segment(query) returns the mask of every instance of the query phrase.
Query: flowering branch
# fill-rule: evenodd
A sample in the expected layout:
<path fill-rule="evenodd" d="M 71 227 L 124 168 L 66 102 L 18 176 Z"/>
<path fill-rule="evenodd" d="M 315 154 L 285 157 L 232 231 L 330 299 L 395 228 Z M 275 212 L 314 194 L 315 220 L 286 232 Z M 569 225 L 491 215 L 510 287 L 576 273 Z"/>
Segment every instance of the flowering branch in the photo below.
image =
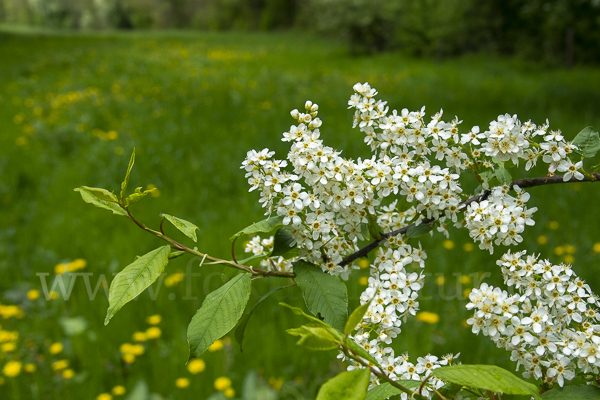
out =
<path fill-rule="evenodd" d="M 600 173 L 594 173 L 589 177 L 585 176 L 580 181 L 574 177 L 564 180 L 564 175 L 556 175 L 548 177 L 524 178 L 513 181 L 509 186 L 511 190 L 516 186 L 523 188 L 527 188 L 545 185 L 554 184 L 578 182 L 595 182 L 600 180 Z M 416 226 L 416 222 L 396 230 L 381 234 L 381 239 L 375 240 L 354 253 L 344 258 L 338 265 L 343 266 L 348 265 L 357 259 L 365 256 L 375 249 L 381 244 L 392 237 L 407 233 L 410 228 Z M 459 209 L 464 210 L 470 204 L 474 202 L 478 202 L 487 195 L 484 193 L 472 197 L 460 203 Z M 420 224 L 432 224 L 439 218 L 427 218 L 420 221 Z"/>

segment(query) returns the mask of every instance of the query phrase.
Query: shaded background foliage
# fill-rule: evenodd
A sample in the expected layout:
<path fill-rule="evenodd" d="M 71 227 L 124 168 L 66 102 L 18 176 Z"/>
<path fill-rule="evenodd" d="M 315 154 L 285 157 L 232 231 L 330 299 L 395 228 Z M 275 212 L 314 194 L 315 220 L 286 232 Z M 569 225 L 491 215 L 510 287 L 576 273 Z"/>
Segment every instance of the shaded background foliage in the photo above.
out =
<path fill-rule="evenodd" d="M 33 25 L 74 29 L 149 29 L 182 28 L 217 31 L 226 30 L 262 31 L 300 29 L 313 31 L 344 40 L 353 53 L 370 53 L 398 49 L 414 55 L 440 58 L 481 51 L 512 55 L 553 64 L 599 63 L 600 59 L 600 31 L 594 27 L 600 26 L 600 0 L 495 0 L 483 2 L 472 0 L 425 0 L 421 1 L 399 0 L 392 1 L 378 0 L 203 0 L 0 0 L 0 21 Z"/>

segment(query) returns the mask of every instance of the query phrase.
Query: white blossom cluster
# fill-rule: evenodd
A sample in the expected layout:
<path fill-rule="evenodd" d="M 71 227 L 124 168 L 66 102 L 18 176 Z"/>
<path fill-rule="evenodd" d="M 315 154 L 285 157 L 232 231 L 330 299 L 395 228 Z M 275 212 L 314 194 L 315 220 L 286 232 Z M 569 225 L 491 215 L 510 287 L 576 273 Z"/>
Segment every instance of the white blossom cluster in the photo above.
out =
<path fill-rule="evenodd" d="M 446 223 L 467 227 L 473 240 L 492 253 L 494 245 L 512 245 L 520 243 L 525 226 L 535 224 L 531 216 L 537 209 L 525 207 L 530 196 L 518 187 L 502 186 L 494 187 L 480 200 L 465 207 L 460 202 L 466 199 L 459 181 L 463 170 L 472 169 L 484 190 L 489 188 L 492 177 L 505 175 L 503 169 L 523 161 L 528 171 L 541 159 L 549 165 L 547 173 L 564 172 L 564 180 L 583 178 L 581 162 L 573 163 L 568 156 L 577 148 L 557 131 L 549 131 L 548 122 L 539 126 L 530 121 L 523 123 L 514 115 L 500 115 L 483 133 L 477 125 L 465 133 L 459 132 L 460 120 L 442 121 L 443 109 L 426 121 L 424 106 L 420 111 L 390 110 L 386 102 L 376 99 L 377 91 L 367 83 L 357 83 L 347 105 L 355 110 L 353 126 L 359 128 L 372 152 L 369 158 L 355 160 L 342 157 L 341 153 L 322 143 L 317 103 L 306 102 L 304 112 L 294 110 L 290 113 L 297 123 L 283 134 L 283 141 L 291 143 L 285 160 L 275 159 L 273 150 L 249 151 L 242 165 L 251 191 L 257 190 L 267 218 L 279 218 L 297 244 L 300 258 L 319 266 L 326 272 L 347 279 L 354 266 L 339 266 L 343 258 L 355 252 L 374 222 L 386 233 L 429 218 L 439 220 L 437 230 L 447 235 Z M 367 288 L 360 298 L 363 304 L 373 299 L 368 311 L 353 339 L 373 355 L 392 379 L 424 379 L 435 368 L 449 364 L 455 356 L 449 355 L 441 359 L 431 355 L 419 358 L 416 364 L 409 363 L 407 354 L 396 357 L 390 345 L 401 331 L 402 322 L 418 310 L 418 293 L 423 285 L 424 252 L 405 243 L 401 236 L 387 239 L 373 262 Z M 504 344 L 526 348 L 531 357 L 512 354 L 532 375 L 539 375 L 533 365 L 541 341 L 560 331 L 553 330 L 566 320 L 556 307 L 559 300 L 546 304 L 543 290 L 538 297 L 506 297 L 514 300 L 505 313 L 503 300 L 491 309 L 503 311 L 496 316 L 472 318 L 486 326 L 485 333 L 500 334 L 484 324 L 500 321 L 508 333 L 515 317 L 520 323 L 540 305 L 546 311 L 543 329 L 531 322 L 532 351 L 527 338 L 513 345 L 514 339 L 497 339 Z M 544 359 L 539 368 L 547 379 L 570 379 L 566 370 L 583 369 L 581 358 L 595 364 L 580 347 L 577 351 L 568 344 L 561 347 L 563 357 L 578 355 L 564 366 L 562 357 L 548 358 L 552 348 L 545 347 Z M 265 254 L 266 244 L 256 237 L 246 249 L 256 255 Z M 503 296 L 499 289 L 490 291 L 490 302 L 494 303 Z M 568 285 L 559 298 L 574 296 Z M 428 383 L 437 388 L 444 384 L 432 377 Z M 521 279 L 541 279 L 534 273 Z M 465 221 L 458 221 L 458 215 L 465 210 Z M 587 313 L 580 323 L 589 323 L 590 317 Z M 262 260 L 263 266 L 269 268 L 270 261 Z M 565 305 L 565 314 L 569 314 L 572 309 Z M 574 329 L 573 336 L 585 331 Z M 427 398 L 433 393 L 424 388 Z M 554 294 L 557 289 L 545 289 Z M 372 384 L 379 384 L 373 376 Z M 519 308 L 517 300 L 525 306 Z"/>
<path fill-rule="evenodd" d="M 525 204 L 531 196 L 515 185 L 512 189 L 517 193 L 514 198 L 509 192 L 509 185 L 493 187 L 487 199 L 469 204 L 465 212 L 465 225 L 469 232 L 470 237 L 477 243 L 481 249 L 486 249 L 493 253 L 493 244 L 509 246 L 521 243 L 523 239 L 520 234 L 524 231 L 525 225 L 535 225 L 532 215 L 538 208 L 527 208 Z"/>
<path fill-rule="evenodd" d="M 524 367 L 523 377 L 543 380 L 549 387 L 556 383 L 562 387 L 565 381 L 573 379 L 578 372 L 597 375 L 600 371 L 600 333 L 598 299 L 587 284 L 576 275 L 567 264 L 554 265 L 547 260 L 539 260 L 535 255 L 526 255 L 526 250 L 515 253 L 506 252 L 497 263 L 501 268 L 505 283 L 519 293 L 513 294 L 484 284 L 470 293 L 467 308 L 474 310 L 474 316 L 467 321 L 476 335 L 480 332 L 492 339 L 498 346 L 511 352 L 511 360 L 517 361 L 517 369 Z"/>
<path fill-rule="evenodd" d="M 432 370 L 447 364 L 459 355 L 447 355 L 440 359 L 433 355 L 418 358 L 416 364 L 411 363 L 407 353 L 396 356 L 391 344 L 393 339 L 400 335 L 402 323 L 409 317 L 415 315 L 419 308 L 418 295 L 423 286 L 423 269 L 426 256 L 422 249 L 405 244 L 390 243 L 383 248 L 379 249 L 373 263 L 367 289 L 361 295 L 361 304 L 371 303 L 352 339 L 371 354 L 389 377 L 394 380 L 422 380 L 430 374 Z M 438 379 L 432 376 L 428 383 L 437 389 L 445 384 Z M 434 392 L 424 387 L 422 395 L 430 397 Z M 360 364 L 352 362 L 348 369 L 360 368 Z M 372 375 L 372 385 L 378 384 L 377 378 Z"/>
<path fill-rule="evenodd" d="M 286 259 L 283 256 L 269 257 L 274 247 L 274 237 L 272 236 L 263 239 L 257 235 L 245 243 L 244 249 L 246 253 L 250 253 L 257 257 L 264 257 L 260 262 L 260 266 L 266 270 L 291 271 L 293 262 L 296 261 L 296 258 Z"/>

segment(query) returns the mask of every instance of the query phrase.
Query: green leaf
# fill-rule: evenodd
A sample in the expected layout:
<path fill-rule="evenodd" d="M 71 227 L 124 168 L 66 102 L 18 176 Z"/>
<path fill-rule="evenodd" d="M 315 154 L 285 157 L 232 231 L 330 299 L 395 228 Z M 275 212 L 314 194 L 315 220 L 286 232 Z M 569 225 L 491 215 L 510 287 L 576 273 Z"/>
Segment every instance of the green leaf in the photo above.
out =
<path fill-rule="evenodd" d="M 486 171 L 479 173 L 480 178 L 481 178 L 485 181 L 483 182 L 488 182 L 492 179 L 494 172 L 490 170 L 486 170 Z"/>
<path fill-rule="evenodd" d="M 164 213 L 160 216 L 168 221 L 180 231 L 195 242 L 197 242 L 196 230 L 200 230 L 197 226 L 188 221 L 187 221 Z"/>
<path fill-rule="evenodd" d="M 369 307 L 371 303 L 372 299 L 370 301 L 356 308 L 351 314 L 347 321 L 343 332 L 347 335 L 351 334 L 362 320 Z"/>
<path fill-rule="evenodd" d="M 83 186 L 73 190 L 78 191 L 84 201 L 97 207 L 109 210 L 118 215 L 126 216 L 127 212 L 119 205 L 117 197 L 106 189 Z"/>
<path fill-rule="evenodd" d="M 356 369 L 356 370 L 344 372 L 327 381 L 319 390 L 316 400 L 361 400 L 365 399 L 370 380 L 370 372 L 365 369 Z"/>
<path fill-rule="evenodd" d="M 121 192 L 120 194 L 122 200 L 125 196 L 126 191 L 130 176 L 131 171 L 134 164 L 135 158 L 135 148 L 134 148 L 130 159 L 126 174 L 124 180 L 121 185 Z"/>
<path fill-rule="evenodd" d="M 260 233 L 271 233 L 283 225 L 283 217 L 279 216 L 271 216 L 270 218 L 254 223 L 238 232 L 229 239 L 232 241 L 244 235 L 252 235 Z"/>
<path fill-rule="evenodd" d="M 314 322 L 310 322 L 297 328 L 295 328 L 286 330 L 287 333 L 293 336 L 301 336 L 297 343 L 297 344 L 306 347 L 310 350 L 317 351 L 324 351 L 336 349 L 341 344 L 341 340 L 335 333 L 333 327 L 325 327 Z"/>
<path fill-rule="evenodd" d="M 456 384 L 452 383 L 447 383 L 442 387 L 438 389 L 438 392 L 446 399 L 454 399 L 458 393 L 462 390 L 463 386 L 461 385 Z M 432 399 L 433 400 L 442 400 L 442 398 L 438 394 L 434 392 Z"/>
<path fill-rule="evenodd" d="M 328 274 L 312 264 L 302 261 L 298 261 L 293 264 L 296 277 L 296 283 L 301 288 L 306 305 L 309 311 L 316 316 L 320 315 L 326 323 L 343 332 L 345 322 L 348 315 L 348 298 L 346 285 L 338 278 Z"/>
<path fill-rule="evenodd" d="M 125 197 L 125 205 L 128 207 L 134 204 L 140 200 L 147 195 L 156 190 L 157 190 L 157 188 L 153 188 L 146 190 L 142 192 L 142 189 L 143 188 L 139 187 L 135 189 L 134 193 L 130 194 L 126 199 Z"/>
<path fill-rule="evenodd" d="M 169 256 L 170 261 L 172 259 L 173 259 L 177 258 L 186 254 L 186 252 L 184 251 L 172 251 Z"/>
<path fill-rule="evenodd" d="M 497 167 L 495 171 L 495 175 L 499 182 L 503 185 L 507 185 L 511 183 L 512 183 L 512 177 L 510 173 L 503 167 Z"/>
<path fill-rule="evenodd" d="M 419 225 L 410 227 L 405 235 L 409 238 L 415 238 L 423 235 L 433 230 L 435 222 L 431 222 L 429 223 L 422 223 Z"/>
<path fill-rule="evenodd" d="M 274 246 L 272 251 L 268 257 L 284 256 L 289 253 L 296 248 L 296 244 L 290 232 L 284 229 L 278 229 L 274 237 Z"/>
<path fill-rule="evenodd" d="M 237 324 L 243 313 L 250 296 L 251 290 L 251 274 L 244 273 L 236 276 L 221 287 L 208 295 L 203 302 L 201 306 L 192 319 L 188 328 L 187 335 L 188 341 L 190 348 L 190 359 L 192 355 L 199 357 L 212 343 L 226 334 Z"/>
<path fill-rule="evenodd" d="M 546 392 L 541 395 L 541 398 L 545 400 L 581 400 L 600 399 L 600 388 L 596 386 L 582 385 L 580 386 L 566 386 L 562 388 L 557 387 L 554 389 Z"/>
<path fill-rule="evenodd" d="M 111 283 L 109 291 L 109 306 L 104 324 L 107 325 L 113 316 L 127 303 L 135 298 L 149 286 L 156 281 L 161 274 L 168 263 L 171 247 L 167 245 L 156 249 L 138 258 L 117 274 Z"/>
<path fill-rule="evenodd" d="M 319 319 L 307 314 L 301 309 L 297 307 L 294 307 L 282 302 L 279 303 L 279 304 L 291 310 L 296 314 L 304 317 L 310 321 L 311 325 L 323 327 L 329 329 L 329 333 L 337 339 L 335 340 L 341 343 L 344 337 L 340 332 L 325 322 Z"/>
<path fill-rule="evenodd" d="M 575 136 L 573 142 L 579 149 L 577 152 L 585 158 L 591 158 L 595 156 L 600 149 L 600 137 L 598 132 L 593 131 L 592 127 L 586 127 Z"/>
<path fill-rule="evenodd" d="M 234 336 L 240 347 L 240 351 L 242 351 L 242 343 L 244 338 L 245 330 L 249 320 L 253 313 L 255 309 L 258 305 L 272 294 L 277 291 L 282 289 L 285 287 L 278 287 L 271 290 L 267 293 L 260 297 L 254 305 L 240 320 L 236 328 Z"/>
<path fill-rule="evenodd" d="M 369 390 L 365 399 L 366 400 L 384 400 L 396 395 L 403 393 L 401 390 L 391 385 L 390 383 L 386 382 Z M 400 380 L 396 382 L 409 389 L 417 388 L 421 385 L 421 381 L 409 380 Z"/>
<path fill-rule="evenodd" d="M 497 366 L 483 365 L 457 365 L 455 366 L 448 366 L 439 368 L 432 371 L 433 375 L 444 381 L 470 387 L 483 389 L 499 393 L 529 395 L 538 399 L 540 398 L 535 386 L 517 377 L 510 372 Z"/>
<path fill-rule="evenodd" d="M 376 221 L 377 220 L 376 216 L 370 215 L 369 215 L 367 227 L 369 233 L 371 237 L 372 238 L 376 240 L 381 240 L 382 236 L 381 235 L 381 230 Z"/>
<path fill-rule="evenodd" d="M 352 340 L 346 340 L 345 343 L 348 348 L 355 354 L 370 362 L 371 363 L 376 366 L 380 366 L 379 365 L 376 359 L 367 351 L 361 346 L 360 346 L 355 342 Z"/>

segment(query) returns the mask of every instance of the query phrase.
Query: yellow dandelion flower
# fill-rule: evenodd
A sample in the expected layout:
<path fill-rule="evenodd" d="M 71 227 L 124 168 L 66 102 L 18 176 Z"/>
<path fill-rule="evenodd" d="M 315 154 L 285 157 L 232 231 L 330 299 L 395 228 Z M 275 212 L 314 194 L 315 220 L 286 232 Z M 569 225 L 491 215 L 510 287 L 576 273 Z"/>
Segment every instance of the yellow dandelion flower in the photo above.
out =
<path fill-rule="evenodd" d="M 564 249 L 565 253 L 570 254 L 575 254 L 576 252 L 576 247 L 570 244 L 566 244 L 565 246 L 564 244 Z"/>
<path fill-rule="evenodd" d="M 134 355 L 130 353 L 126 353 L 128 354 L 123 354 L 122 357 L 123 361 L 129 364 L 131 364 L 136 361 L 134 360 L 136 359 L 135 355 Z"/>
<path fill-rule="evenodd" d="M 181 272 L 177 272 L 175 273 L 170 275 L 166 277 L 164 282 L 165 286 L 170 287 L 172 287 L 183 281 L 185 275 Z"/>
<path fill-rule="evenodd" d="M 546 244 L 548 240 L 546 236 L 542 235 L 537 238 L 537 243 L 541 245 L 542 245 Z"/>
<path fill-rule="evenodd" d="M 4 365 L 3 370 L 3 374 L 8 377 L 14 377 L 19 375 L 21 371 L 22 365 L 20 362 L 16 361 L 9 361 Z"/>
<path fill-rule="evenodd" d="M 140 355 L 144 354 L 145 349 L 144 348 L 141 344 L 136 344 L 131 347 L 131 353 L 129 354 L 132 354 L 136 356 L 140 356 Z"/>
<path fill-rule="evenodd" d="M 162 333 L 161 329 L 155 326 L 148 328 L 145 333 L 148 339 L 156 339 L 160 337 Z"/>
<path fill-rule="evenodd" d="M 182 378 L 178 378 L 175 382 L 176 387 L 181 388 L 186 388 L 189 386 L 190 382 L 188 378 L 180 377 Z"/>
<path fill-rule="evenodd" d="M 54 342 L 49 348 L 49 352 L 52 354 L 57 354 L 63 351 L 63 347 L 62 343 L 58 342 Z"/>
<path fill-rule="evenodd" d="M 112 395 L 111 395 L 108 393 L 102 393 L 96 397 L 96 400 L 112 400 Z"/>
<path fill-rule="evenodd" d="M 568 264 L 573 264 L 574 260 L 574 256 L 570 254 L 568 254 L 564 256 L 564 262 Z"/>
<path fill-rule="evenodd" d="M 187 366 L 188 371 L 192 374 L 196 374 L 204 371 L 206 366 L 204 361 L 201 359 L 195 359 L 191 361 L 190 361 Z"/>
<path fill-rule="evenodd" d="M 28 299 L 33 300 L 31 301 L 38 299 L 40 295 L 40 293 L 39 291 L 35 289 L 32 289 L 28 291 L 27 294 Z"/>
<path fill-rule="evenodd" d="M 463 250 L 467 252 L 470 252 L 474 250 L 474 244 L 472 243 L 467 243 L 463 244 Z"/>
<path fill-rule="evenodd" d="M 36 365 L 31 363 L 28 363 L 23 366 L 24 371 L 28 373 L 33 373 L 37 370 L 37 366 Z"/>
<path fill-rule="evenodd" d="M 471 276 L 466 275 L 462 275 L 460 278 L 460 280 L 461 284 L 467 285 L 465 284 L 470 284 L 472 280 Z"/>
<path fill-rule="evenodd" d="M 359 285 L 363 286 L 367 286 L 368 284 L 368 277 L 364 276 L 362 278 L 361 276 L 358 280 Z"/>
<path fill-rule="evenodd" d="M 227 377 L 218 377 L 214 382 L 214 386 L 216 390 L 223 391 L 230 387 L 231 387 L 231 380 Z"/>
<path fill-rule="evenodd" d="M 235 390 L 232 388 L 228 388 L 224 390 L 223 393 L 227 398 L 233 398 L 235 395 Z"/>
<path fill-rule="evenodd" d="M 444 276 L 440 275 L 435 278 L 435 281 L 437 285 L 442 286 L 445 284 L 446 280 Z"/>
<path fill-rule="evenodd" d="M 132 340 L 136 342 L 145 342 L 147 339 L 146 334 L 143 332 L 135 332 L 132 337 Z"/>
<path fill-rule="evenodd" d="M 72 272 L 85 268 L 87 265 L 87 261 L 83 259 L 79 258 L 78 258 L 67 264 L 67 269 Z"/>
<path fill-rule="evenodd" d="M 561 255 L 565 252 L 565 250 L 563 246 L 557 246 L 554 250 L 554 252 L 555 254 L 560 256 Z"/>
<path fill-rule="evenodd" d="M 58 293 L 55 291 L 50 291 L 48 294 L 48 298 L 53 300 L 58 298 Z"/>
<path fill-rule="evenodd" d="M 593 251 L 596 253 L 600 253 L 600 242 L 598 242 L 593 245 Z"/>
<path fill-rule="evenodd" d="M 57 360 L 51 364 L 52 369 L 57 372 L 58 372 L 65 369 L 69 366 L 69 361 L 67 360 Z"/>
<path fill-rule="evenodd" d="M 548 227 L 553 230 L 557 230 L 559 227 L 559 223 L 556 221 L 551 221 L 548 223 Z"/>
<path fill-rule="evenodd" d="M 12 342 L 7 342 L 9 343 L 3 343 L 0 347 L 1 351 L 5 353 L 8 353 L 14 351 L 16 348 L 16 343 Z"/>
<path fill-rule="evenodd" d="M 107 131 L 106 138 L 108 140 L 116 140 L 118 137 L 118 133 L 116 131 L 112 130 L 108 132 Z"/>
<path fill-rule="evenodd" d="M 119 396 L 125 394 L 126 390 L 124 386 L 120 385 L 116 385 L 118 386 L 113 387 L 112 392 L 115 396 Z"/>
<path fill-rule="evenodd" d="M 62 372 L 63 379 L 72 379 L 75 374 L 74 370 L 70 369 L 67 369 Z"/>
<path fill-rule="evenodd" d="M 147 316 L 146 322 L 151 325 L 156 325 L 160 323 L 162 319 L 163 318 L 159 315 L 153 315 L 148 317 Z"/>
<path fill-rule="evenodd" d="M 426 311 L 421 311 L 416 314 L 416 318 L 417 320 L 431 324 L 434 324 L 438 322 L 440 318 L 438 314 Z"/>
<path fill-rule="evenodd" d="M 282 387 L 285 381 L 283 377 L 277 378 L 272 377 L 270 378 L 269 378 L 268 382 L 271 387 L 276 390 L 280 390 Z"/>
<path fill-rule="evenodd" d="M 358 261 L 358 265 L 361 269 L 365 269 L 369 267 L 370 265 L 370 263 L 368 259 L 366 258 L 362 258 Z"/>
<path fill-rule="evenodd" d="M 19 337 L 19 333 L 16 331 L 12 331 L 0 330 L 0 343 L 11 342 L 15 342 L 17 341 Z"/>
<path fill-rule="evenodd" d="M 148 190 L 155 189 L 149 194 L 153 197 L 155 197 L 155 198 L 160 196 L 160 190 L 153 184 L 149 184 L 146 186 L 146 190 Z"/>
<path fill-rule="evenodd" d="M 119 348 L 120 352 L 123 354 L 128 354 L 132 353 L 132 349 L 133 345 L 129 343 L 123 343 Z"/>
<path fill-rule="evenodd" d="M 65 271 L 66 273 L 67 268 L 65 264 L 59 263 L 54 268 L 54 272 L 59 275 L 64 273 Z"/>
<path fill-rule="evenodd" d="M 220 340 L 216 340 L 208 349 L 208 351 L 213 352 L 218 351 L 223 349 L 223 341 L 219 339 Z"/>
<path fill-rule="evenodd" d="M 455 243 L 451 240 L 444 240 L 442 244 L 445 249 L 450 250 L 454 248 L 455 247 Z"/>
<path fill-rule="evenodd" d="M 472 290 L 471 288 L 468 288 L 463 291 L 463 295 L 465 298 L 469 298 L 468 297 Z"/>

